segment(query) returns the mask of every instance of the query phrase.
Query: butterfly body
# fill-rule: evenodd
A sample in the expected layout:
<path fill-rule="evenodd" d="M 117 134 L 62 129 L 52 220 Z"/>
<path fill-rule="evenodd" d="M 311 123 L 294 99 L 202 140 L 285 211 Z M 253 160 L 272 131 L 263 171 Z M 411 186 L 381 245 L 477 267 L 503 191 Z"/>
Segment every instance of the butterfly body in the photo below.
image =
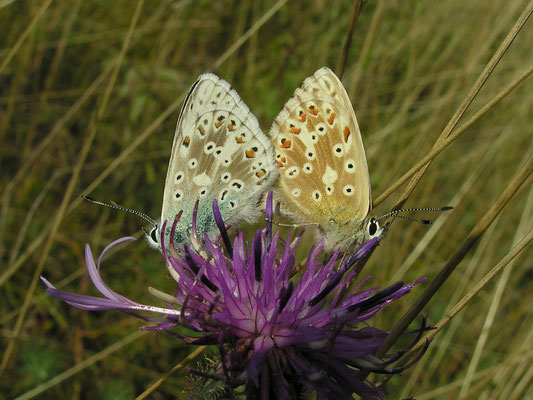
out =
<path fill-rule="evenodd" d="M 356 219 L 351 219 L 342 223 L 335 221 L 331 221 L 318 225 L 318 236 L 325 239 L 325 247 L 330 250 L 338 248 L 350 252 L 354 252 L 374 236 L 378 229 L 377 223 L 371 217 L 367 217 L 362 220 Z"/>
<path fill-rule="evenodd" d="M 147 236 L 148 243 L 153 247 L 161 249 L 160 240 L 162 223 L 166 220 L 165 244 L 168 245 L 175 216 L 181 211 L 182 215 L 176 226 L 174 240 L 178 245 L 190 242 L 194 207 L 198 200 L 197 225 L 197 232 L 200 239 L 206 234 L 212 238 L 218 232 L 212 212 L 212 201 L 216 199 L 223 219 L 228 226 L 246 221 L 250 222 L 256 220 L 261 212 L 257 205 L 263 193 L 271 187 L 278 175 L 274 158 L 273 147 L 268 137 L 261 131 L 257 119 L 227 82 L 213 74 L 208 73 L 200 76 L 189 92 L 180 113 L 174 138 L 169 165 L 165 182 L 161 220 Z"/>
<path fill-rule="evenodd" d="M 315 232 L 319 238 L 323 238 L 326 249 L 355 250 L 372 237 L 380 233 L 377 222 L 368 216 L 371 210 L 371 198 L 370 181 L 365 153 L 360 132 L 352 106 L 345 89 L 340 81 L 332 71 L 324 67 L 317 71 L 303 82 L 286 104 L 273 123 L 270 133 L 276 154 L 276 160 L 280 173 L 277 195 L 282 211 L 300 224 L 316 227 Z"/>

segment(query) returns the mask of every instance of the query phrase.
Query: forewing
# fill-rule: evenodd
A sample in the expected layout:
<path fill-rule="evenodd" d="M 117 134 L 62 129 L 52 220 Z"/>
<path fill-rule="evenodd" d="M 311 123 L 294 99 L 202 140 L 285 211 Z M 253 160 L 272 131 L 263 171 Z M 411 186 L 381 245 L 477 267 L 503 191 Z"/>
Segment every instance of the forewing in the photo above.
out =
<path fill-rule="evenodd" d="M 280 169 L 278 196 L 281 200 L 281 209 L 302 223 L 324 223 L 332 220 L 340 224 L 352 219 L 361 220 L 367 216 L 371 206 L 370 183 L 365 153 L 359 128 L 350 100 L 341 82 L 331 70 L 324 67 L 317 71 L 303 82 L 286 104 L 273 123 L 270 134 L 275 149 L 277 165 Z"/>
<path fill-rule="evenodd" d="M 278 173 L 274 159 L 274 154 L 271 142 L 261 130 L 257 120 L 236 92 L 227 82 L 213 74 L 203 74 L 198 79 L 189 93 L 182 109 L 176 130 L 165 185 L 162 212 L 162 219 L 171 222 L 179 211 L 183 209 L 183 215 L 178 226 L 178 236 L 187 236 L 190 232 L 194 204 L 199 200 L 198 223 L 198 234 L 211 233 L 216 230 L 212 214 L 212 200 L 217 199 L 224 221 L 228 224 L 235 224 L 243 220 L 253 220 L 258 214 L 257 203 L 263 192 L 271 186 Z"/>

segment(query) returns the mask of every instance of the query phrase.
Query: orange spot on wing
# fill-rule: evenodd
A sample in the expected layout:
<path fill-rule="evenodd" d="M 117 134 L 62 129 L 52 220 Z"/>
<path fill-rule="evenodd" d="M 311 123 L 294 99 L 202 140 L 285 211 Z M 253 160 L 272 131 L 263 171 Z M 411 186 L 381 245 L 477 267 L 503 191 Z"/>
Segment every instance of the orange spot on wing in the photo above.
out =
<path fill-rule="evenodd" d="M 260 170 L 262 171 L 258 171 L 255 175 L 256 175 L 256 177 L 260 178 L 264 176 L 265 176 L 266 172 L 265 170 Z"/>
<path fill-rule="evenodd" d="M 282 157 L 281 160 L 282 163 L 285 163 L 286 161 L 286 157 Z"/>
<path fill-rule="evenodd" d="M 251 149 L 250 149 L 245 152 L 247 158 L 254 158 L 255 156 L 255 152 Z"/>
<path fill-rule="evenodd" d="M 183 140 L 183 143 L 182 144 L 186 147 L 188 147 L 190 143 L 190 138 L 189 136 L 185 136 Z"/>
<path fill-rule="evenodd" d="M 235 130 L 235 126 L 231 124 L 228 124 L 228 129 L 229 131 L 233 131 Z"/>
<path fill-rule="evenodd" d="M 285 148 L 286 149 L 291 147 L 291 142 L 290 140 L 286 140 L 281 144 L 281 148 Z"/>
<path fill-rule="evenodd" d="M 281 162 L 278 162 L 277 165 L 280 169 L 281 168 L 285 165 Z"/>
<path fill-rule="evenodd" d="M 217 121 L 215 124 L 216 128 L 219 128 L 223 123 L 223 121 Z"/>
<path fill-rule="evenodd" d="M 298 120 L 302 122 L 306 121 L 306 116 L 308 116 L 304 113 L 302 111 L 298 119 Z"/>
<path fill-rule="evenodd" d="M 334 122 L 334 120 L 336 116 L 336 114 L 332 112 L 329 117 L 328 120 L 328 124 L 332 125 Z"/>
<path fill-rule="evenodd" d="M 258 185 L 262 185 L 265 181 L 265 179 L 259 181 L 255 184 Z"/>
<path fill-rule="evenodd" d="M 202 136 L 205 135 L 205 131 L 202 125 L 199 125 L 198 128 L 199 131 Z"/>
<path fill-rule="evenodd" d="M 309 109 L 309 111 L 312 115 L 316 116 L 318 113 L 318 109 L 313 106 L 311 106 L 313 107 Z"/>
<path fill-rule="evenodd" d="M 289 129 L 289 132 L 295 134 L 299 134 L 301 130 L 302 129 L 295 127 L 293 127 Z"/>
<path fill-rule="evenodd" d="M 345 144 L 346 143 L 348 142 L 349 135 L 350 137 L 351 132 L 348 126 L 345 126 L 343 133 L 344 137 Z"/>
<path fill-rule="evenodd" d="M 236 137 L 236 142 L 240 144 L 244 142 L 244 139 L 242 137 L 238 137 L 237 139 Z"/>

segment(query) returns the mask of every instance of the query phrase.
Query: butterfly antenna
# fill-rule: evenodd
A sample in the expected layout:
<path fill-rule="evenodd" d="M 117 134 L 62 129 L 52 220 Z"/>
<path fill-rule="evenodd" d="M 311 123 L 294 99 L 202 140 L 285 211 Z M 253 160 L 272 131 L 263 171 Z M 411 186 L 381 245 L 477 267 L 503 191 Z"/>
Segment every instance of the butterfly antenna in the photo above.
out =
<path fill-rule="evenodd" d="M 400 218 L 411 221 L 423 224 L 431 224 L 432 222 L 431 220 L 419 219 L 414 218 L 401 215 L 396 215 L 397 218 Z"/>
<path fill-rule="evenodd" d="M 157 226 L 157 223 L 151 218 L 147 215 L 139 211 L 132 209 L 124 207 L 113 202 L 109 203 L 102 202 L 85 195 L 80 196 L 85 200 L 91 203 L 127 212 L 142 218 L 149 222 L 153 226 Z"/>
<path fill-rule="evenodd" d="M 396 217 L 424 224 L 431 224 L 432 222 L 431 220 L 427 220 L 417 219 L 400 215 L 396 215 L 401 212 L 418 211 L 448 211 L 454 208 L 451 206 L 443 206 L 445 207 L 429 208 L 413 208 L 394 210 L 387 213 L 386 214 L 375 219 L 377 221 L 388 217 L 394 214 Z"/>

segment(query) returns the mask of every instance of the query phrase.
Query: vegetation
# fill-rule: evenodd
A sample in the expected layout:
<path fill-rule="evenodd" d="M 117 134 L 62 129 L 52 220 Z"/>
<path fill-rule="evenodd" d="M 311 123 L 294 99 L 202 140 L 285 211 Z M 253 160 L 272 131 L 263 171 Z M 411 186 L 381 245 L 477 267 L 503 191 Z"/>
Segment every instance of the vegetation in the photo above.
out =
<path fill-rule="evenodd" d="M 84 243 L 97 254 L 115 238 L 141 234 L 142 221 L 131 215 L 93 206 L 80 198 L 81 194 L 131 207 L 158 217 L 174 128 L 183 98 L 198 75 L 209 70 L 230 81 L 268 132 L 271 122 L 302 80 L 324 64 L 337 71 L 352 22 L 353 1 L 289 2 L 285 0 L 241 1 L 99 1 L 0 0 L 0 299 L 1 342 L 0 398 L 130 398 L 141 393 L 193 351 L 171 336 L 138 333 L 140 321 L 118 312 L 86 313 L 48 297 L 37 276 L 43 274 L 62 289 L 96 295 L 85 270 Z M 358 15 L 342 78 L 356 111 L 367 153 L 374 199 L 378 198 L 432 148 L 519 17 L 531 3 L 520 0 L 418 2 L 367 0 Z M 533 153 L 532 81 L 526 79 L 480 118 L 435 159 L 411 195 L 405 207 L 454 205 L 454 211 L 430 216 L 435 222 L 430 226 L 397 220 L 365 269 L 382 288 L 398 280 L 410 281 L 426 275 L 428 281 L 380 314 L 378 328 L 390 330 L 478 224 Z M 387 383 L 387 398 L 448 399 L 465 398 L 510 399 L 533 398 L 533 321 L 529 306 L 533 303 L 532 254 L 530 246 L 502 270 L 436 335 L 423 359 L 414 367 Z M 530 179 L 524 178 L 516 194 L 423 310 L 434 326 L 533 228 L 533 193 Z M 103 274 L 114 290 L 142 303 L 157 304 L 146 286 L 172 293 L 173 282 L 166 274 L 161 256 L 140 240 L 105 258 Z M 458 123 L 455 131 L 520 76 L 532 72 L 531 20 L 521 30 Z M 153 399 L 179 397 L 191 382 L 182 368 L 152 394 Z M 405 185 L 378 204 L 375 214 L 384 215 L 397 202 Z"/>

